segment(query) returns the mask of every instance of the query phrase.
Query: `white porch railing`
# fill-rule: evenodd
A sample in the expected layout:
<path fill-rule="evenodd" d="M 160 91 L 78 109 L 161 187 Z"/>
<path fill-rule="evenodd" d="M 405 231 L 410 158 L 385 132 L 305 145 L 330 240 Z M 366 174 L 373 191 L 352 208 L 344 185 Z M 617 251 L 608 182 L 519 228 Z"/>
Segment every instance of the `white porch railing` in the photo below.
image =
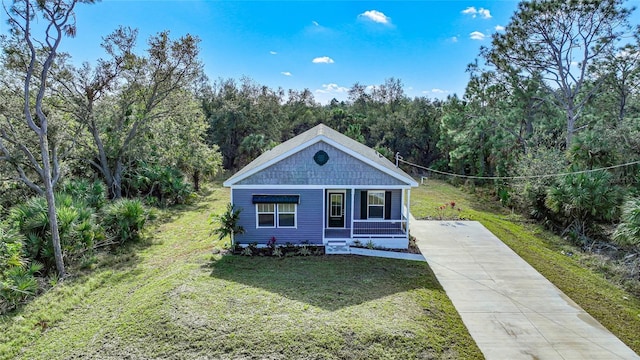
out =
<path fill-rule="evenodd" d="M 363 237 L 365 238 L 376 237 L 400 237 L 398 238 L 406 237 L 406 226 L 407 222 L 406 218 L 401 219 L 389 220 L 353 220 L 353 238 Z"/>

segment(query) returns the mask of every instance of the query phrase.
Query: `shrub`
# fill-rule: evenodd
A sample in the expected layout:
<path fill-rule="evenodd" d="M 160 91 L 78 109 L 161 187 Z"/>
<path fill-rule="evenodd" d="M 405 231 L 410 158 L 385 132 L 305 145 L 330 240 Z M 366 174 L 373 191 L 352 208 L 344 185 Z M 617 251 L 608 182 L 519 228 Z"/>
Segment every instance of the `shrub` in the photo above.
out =
<path fill-rule="evenodd" d="M 619 245 L 624 246 L 640 246 L 640 198 L 633 198 L 624 203 L 622 210 L 621 222 L 616 229 L 613 235 L 613 241 Z"/>
<path fill-rule="evenodd" d="M 168 166 L 147 164 L 143 162 L 138 162 L 137 166 L 133 167 L 123 175 L 123 193 L 128 197 L 143 197 L 153 205 L 166 206 L 185 203 L 195 195 L 191 185 L 185 181 L 184 176 L 181 171 L 175 168 Z"/>
<path fill-rule="evenodd" d="M 545 204 L 548 191 L 554 184 L 555 179 L 550 177 L 545 178 L 531 178 L 524 180 L 514 182 L 511 197 L 512 204 L 532 218 L 540 220 L 546 220 L 549 216 L 549 211 Z M 531 149 L 529 153 L 521 157 L 515 166 L 514 175 L 527 176 L 534 176 L 542 174 L 560 173 L 566 170 L 564 157 L 563 153 L 555 149 L 537 148 L 539 149 Z"/>
<path fill-rule="evenodd" d="M 88 206 L 98 211 L 106 204 L 106 186 L 100 181 L 89 182 L 88 180 L 82 179 L 75 179 L 73 180 L 66 181 L 61 184 L 61 192 L 70 195 L 75 199 L 80 199 Z"/>
<path fill-rule="evenodd" d="M 149 218 L 150 213 L 144 206 L 140 200 L 134 199 L 120 199 L 106 206 L 104 210 L 103 225 L 108 237 L 113 241 L 122 244 L 139 240 L 141 231 Z"/>
<path fill-rule="evenodd" d="M 93 249 L 94 244 L 104 238 L 104 233 L 102 229 L 96 222 L 94 210 L 86 204 L 83 200 L 64 193 L 56 193 L 56 200 L 57 215 L 62 249 L 67 259 L 72 259 L 86 251 Z M 54 268 L 55 263 L 49 227 L 49 218 L 46 201 L 43 197 L 35 197 L 17 205 L 10 210 L 9 221 L 24 237 L 24 253 L 27 258 L 44 263 L 46 272 Z"/>
<path fill-rule="evenodd" d="M 618 215 L 622 194 L 619 188 L 611 184 L 611 175 L 604 171 L 567 175 L 559 180 L 557 186 L 549 188 L 545 204 L 556 216 L 559 221 L 568 230 L 573 230 L 575 237 L 589 236 L 597 233 L 596 224 L 598 222 L 615 220 Z"/>
<path fill-rule="evenodd" d="M 242 209 L 238 209 L 234 207 L 231 203 L 228 203 L 225 212 L 221 214 L 217 215 L 211 215 L 211 219 L 210 223 L 215 226 L 216 225 L 218 226 L 212 230 L 212 233 L 218 235 L 218 239 L 219 241 L 227 237 L 230 237 L 234 234 L 243 234 L 245 229 L 237 224 L 239 220 Z M 275 244 L 275 237 L 274 242 Z"/>
<path fill-rule="evenodd" d="M 24 258 L 23 247 L 24 237 L 17 231 L 13 229 L 8 230 L 0 226 L 0 314 L 4 313 L 9 310 L 13 309 L 28 298 L 36 294 L 38 286 L 35 276 L 42 268 L 42 264 L 35 262 L 29 264 L 27 259 Z"/>

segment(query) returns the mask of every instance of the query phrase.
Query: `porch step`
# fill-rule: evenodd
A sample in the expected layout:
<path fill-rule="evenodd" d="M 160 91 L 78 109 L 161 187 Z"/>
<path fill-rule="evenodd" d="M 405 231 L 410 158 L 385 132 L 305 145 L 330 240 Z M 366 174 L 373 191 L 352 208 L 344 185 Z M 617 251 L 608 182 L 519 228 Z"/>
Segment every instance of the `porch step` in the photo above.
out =
<path fill-rule="evenodd" d="M 350 249 L 346 241 L 328 241 L 326 245 L 325 246 L 325 254 L 350 254 Z"/>

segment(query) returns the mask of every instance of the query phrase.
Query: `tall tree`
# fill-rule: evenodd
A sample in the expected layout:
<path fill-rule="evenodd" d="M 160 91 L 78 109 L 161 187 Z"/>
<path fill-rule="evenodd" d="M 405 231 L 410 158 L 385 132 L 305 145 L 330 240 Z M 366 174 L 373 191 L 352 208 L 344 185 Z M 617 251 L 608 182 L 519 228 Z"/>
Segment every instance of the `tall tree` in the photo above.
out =
<path fill-rule="evenodd" d="M 186 35 L 177 40 L 170 40 L 168 32 L 164 31 L 150 38 L 148 44 L 147 56 L 138 56 L 131 52 L 136 42 L 136 31 L 121 27 L 105 39 L 103 46 L 110 58 L 106 60 L 99 60 L 97 68 L 92 69 L 87 65 L 76 71 L 76 80 L 74 86 L 68 88 L 76 103 L 75 116 L 89 131 L 93 140 L 92 154 L 88 160 L 101 174 L 108 188 L 110 198 L 120 198 L 122 194 L 122 185 L 123 173 L 128 163 L 135 157 L 133 153 L 142 136 L 151 132 L 157 122 L 182 116 L 181 112 L 190 107 L 175 106 L 176 102 L 172 100 L 183 95 L 183 91 L 195 83 L 202 74 L 199 58 L 198 39 L 190 35 Z"/>
<path fill-rule="evenodd" d="M 15 167 L 20 179 L 36 192 L 45 196 L 47 202 L 49 223 L 57 271 L 62 279 L 66 274 L 60 241 L 54 192 L 54 187 L 60 176 L 60 166 L 56 148 L 49 145 L 49 119 L 43 103 L 47 95 L 50 72 L 56 58 L 60 44 L 64 36 L 74 36 L 76 32 L 74 9 L 78 3 L 93 3 L 93 0 L 54 0 L 46 1 L 16 0 L 9 8 L 5 8 L 8 16 L 12 34 L 26 44 L 28 50 L 27 61 L 24 71 L 23 108 L 21 125 L 29 130 L 38 141 L 39 154 L 33 153 L 26 145 L 14 142 L 17 129 L 13 126 L 3 127 L 0 133 L 0 159 L 8 160 L 16 155 L 9 148 L 27 158 L 38 179 L 30 179 L 25 170 L 19 166 Z M 42 39 L 34 33 L 34 26 L 41 18 L 44 23 L 44 35 Z"/>
<path fill-rule="evenodd" d="M 207 98 L 203 99 L 204 110 L 209 122 L 209 142 L 218 145 L 223 155 L 223 167 L 227 169 L 235 169 L 245 165 L 249 159 L 241 151 L 241 145 L 246 137 L 250 137 L 243 150 L 255 148 L 256 134 L 264 135 L 263 144 L 279 143 L 284 126 L 283 101 L 284 92 L 280 89 L 274 90 L 245 77 L 241 79 L 239 84 L 233 79 L 220 80 L 213 85 Z"/>
<path fill-rule="evenodd" d="M 637 93 L 640 77 L 640 39 L 636 39 L 636 44 L 626 44 L 621 48 L 608 54 L 604 59 L 595 63 L 592 70 L 595 75 L 604 81 L 604 86 L 613 102 L 613 106 L 606 106 L 616 110 L 617 124 L 621 124 L 624 120 L 627 114 L 629 100 L 633 94 Z"/>
<path fill-rule="evenodd" d="M 503 33 L 494 34 L 491 49 L 485 53 L 488 61 L 502 71 L 510 71 L 514 68 L 524 76 L 538 74 L 544 78 L 542 82 L 557 104 L 564 109 L 566 120 L 566 148 L 570 146 L 574 134 L 580 128 L 578 121 L 585 105 L 599 90 L 598 86 L 585 87 L 585 83 L 589 80 L 589 70 L 592 64 L 608 54 L 627 26 L 627 21 L 630 10 L 623 7 L 622 0 L 598 0 L 540 1 L 534 0 L 520 3 L 518 9 Z"/>

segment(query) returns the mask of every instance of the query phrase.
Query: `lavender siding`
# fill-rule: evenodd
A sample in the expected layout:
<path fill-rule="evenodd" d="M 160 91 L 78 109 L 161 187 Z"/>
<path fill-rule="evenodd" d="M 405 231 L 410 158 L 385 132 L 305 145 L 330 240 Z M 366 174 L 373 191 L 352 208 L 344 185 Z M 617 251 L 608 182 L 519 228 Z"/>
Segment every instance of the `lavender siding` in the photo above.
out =
<path fill-rule="evenodd" d="M 239 224 L 245 229 L 245 233 L 235 237 L 236 242 L 242 244 L 248 244 L 256 242 L 260 244 L 266 244 L 272 236 L 276 236 L 277 244 L 284 245 L 288 242 L 294 244 L 299 244 L 306 241 L 311 244 L 322 244 L 323 224 L 323 201 L 324 191 L 320 189 L 279 190 L 267 189 L 232 189 L 232 196 L 234 205 L 242 210 L 240 217 Z M 297 208 L 296 228 L 256 228 L 256 206 L 252 202 L 253 195 L 300 195 L 300 201 Z"/>
<path fill-rule="evenodd" d="M 402 190 L 397 189 L 395 190 L 389 190 L 392 192 L 391 207 L 391 219 L 401 219 L 402 209 Z M 363 210 L 360 205 L 361 201 L 362 192 L 367 190 L 356 190 L 354 200 L 356 205 L 354 208 L 354 217 L 356 220 L 361 219 L 361 214 Z M 380 190 L 385 190 L 383 189 L 377 189 Z"/>

